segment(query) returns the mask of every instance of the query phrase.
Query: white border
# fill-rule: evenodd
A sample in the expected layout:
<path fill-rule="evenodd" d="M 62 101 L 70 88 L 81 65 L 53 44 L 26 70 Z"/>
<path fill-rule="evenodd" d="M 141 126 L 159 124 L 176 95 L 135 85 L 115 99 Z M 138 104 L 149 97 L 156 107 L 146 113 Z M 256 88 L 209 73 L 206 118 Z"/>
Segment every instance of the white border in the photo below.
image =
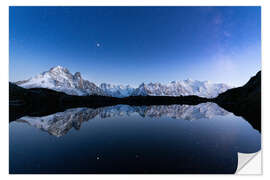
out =
<path fill-rule="evenodd" d="M 146 179 L 153 178 L 158 179 L 165 178 L 176 179 L 189 177 L 190 178 L 203 178 L 207 179 L 226 178 L 242 178 L 247 179 L 256 177 L 257 178 L 265 178 L 269 179 L 270 170 L 269 159 L 270 156 L 268 152 L 262 154 L 263 160 L 263 176 L 247 176 L 243 175 L 239 176 L 229 176 L 219 175 L 218 177 L 214 175 L 204 175 L 199 177 L 195 175 L 137 175 L 133 176 L 129 175 L 93 175 L 89 176 L 85 175 L 60 175 L 44 175 L 40 176 L 34 175 L 8 175 L 8 105 L 8 45 L 8 6 L 15 6 L 13 5 L 22 6 L 22 5 L 29 6 L 73 6 L 150 6 L 226 6 L 262 6 L 262 84 L 263 82 L 262 89 L 262 130 L 263 140 L 262 142 L 263 152 L 269 149 L 270 137 L 270 116 L 266 113 L 268 112 L 270 97 L 270 71 L 269 67 L 270 59 L 269 52 L 270 54 L 270 24 L 269 26 L 270 13 L 269 0 L 5 0 L 1 0 L 0 20 L 1 24 L 0 33 L 1 47 L 0 45 L 1 52 L 0 69 L 0 105 L 2 117 L 0 121 L 2 121 L 0 135 L 2 145 L 0 149 L 0 167 L 1 179 L 8 178 L 36 179 L 37 178 L 43 179 L 52 178 L 60 178 L 71 179 L 78 178 L 87 179 L 91 178 L 98 179 L 108 178 L 113 179 L 134 179 L 141 178 Z"/>

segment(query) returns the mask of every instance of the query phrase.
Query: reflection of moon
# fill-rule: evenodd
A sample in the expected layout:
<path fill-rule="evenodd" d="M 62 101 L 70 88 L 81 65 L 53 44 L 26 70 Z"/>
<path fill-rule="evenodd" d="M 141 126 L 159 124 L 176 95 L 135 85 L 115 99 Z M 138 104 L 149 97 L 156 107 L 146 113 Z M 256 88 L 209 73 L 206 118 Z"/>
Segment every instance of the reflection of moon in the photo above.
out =
<path fill-rule="evenodd" d="M 97 43 L 96 46 L 99 47 L 100 47 L 100 43 Z"/>

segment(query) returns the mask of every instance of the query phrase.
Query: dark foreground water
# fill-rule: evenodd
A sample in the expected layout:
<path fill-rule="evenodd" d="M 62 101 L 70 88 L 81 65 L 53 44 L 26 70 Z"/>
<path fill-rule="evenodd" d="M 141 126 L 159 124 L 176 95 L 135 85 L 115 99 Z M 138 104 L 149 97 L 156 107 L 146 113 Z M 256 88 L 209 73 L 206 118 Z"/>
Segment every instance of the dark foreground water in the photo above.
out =
<path fill-rule="evenodd" d="M 10 168 L 10 173 L 233 173 L 237 170 L 238 153 L 253 153 L 259 151 L 261 147 L 261 135 L 244 119 L 226 111 L 214 103 L 205 103 L 194 106 L 182 105 L 156 106 L 147 106 L 133 107 L 125 105 L 120 105 L 95 109 L 85 108 L 77 108 L 42 117 L 23 117 L 9 124 L 10 146 L 9 162 Z"/>

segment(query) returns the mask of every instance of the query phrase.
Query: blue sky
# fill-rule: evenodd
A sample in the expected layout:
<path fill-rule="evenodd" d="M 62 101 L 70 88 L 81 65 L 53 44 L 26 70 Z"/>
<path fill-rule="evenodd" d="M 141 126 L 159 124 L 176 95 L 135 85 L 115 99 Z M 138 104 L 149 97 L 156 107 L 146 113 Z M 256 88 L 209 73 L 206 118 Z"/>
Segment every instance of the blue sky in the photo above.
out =
<path fill-rule="evenodd" d="M 81 71 L 83 78 L 98 84 L 105 82 L 117 84 L 128 84 L 136 86 L 143 82 L 156 82 L 167 83 L 174 80 L 181 80 L 189 78 L 196 80 L 208 80 L 212 82 L 221 82 L 236 86 L 242 85 L 261 68 L 261 24 L 260 7 L 10 7 L 9 42 L 10 68 L 10 81 L 15 81 L 27 79 L 49 69 L 54 66 L 59 65 L 66 67 L 73 73 Z"/>

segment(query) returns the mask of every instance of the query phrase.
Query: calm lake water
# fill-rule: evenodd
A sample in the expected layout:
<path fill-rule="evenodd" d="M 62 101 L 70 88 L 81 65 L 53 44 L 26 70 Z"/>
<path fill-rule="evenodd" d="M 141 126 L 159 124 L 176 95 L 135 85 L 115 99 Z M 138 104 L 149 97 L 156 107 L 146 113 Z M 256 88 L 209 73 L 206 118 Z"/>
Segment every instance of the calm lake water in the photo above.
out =
<path fill-rule="evenodd" d="M 183 105 L 155 106 L 136 106 L 120 105 L 95 109 L 87 108 L 76 108 L 41 117 L 33 117 L 25 116 L 9 124 L 9 142 L 10 152 L 9 156 L 10 173 L 235 173 L 237 166 L 237 153 L 253 153 L 261 150 L 261 134 L 244 119 L 226 111 L 213 103 L 204 103 L 195 106 Z"/>

